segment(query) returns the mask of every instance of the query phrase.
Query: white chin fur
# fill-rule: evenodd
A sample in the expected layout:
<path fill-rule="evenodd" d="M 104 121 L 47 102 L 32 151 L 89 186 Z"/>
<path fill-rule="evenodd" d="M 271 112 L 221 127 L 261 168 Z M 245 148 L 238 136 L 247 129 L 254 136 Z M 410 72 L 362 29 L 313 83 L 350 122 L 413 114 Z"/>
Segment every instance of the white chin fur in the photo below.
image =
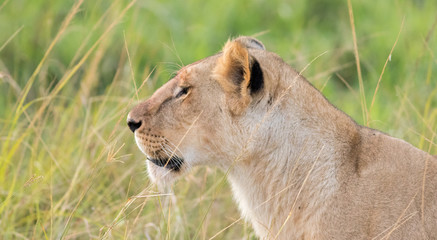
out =
<path fill-rule="evenodd" d="M 172 184 L 181 176 L 185 169 L 183 165 L 179 171 L 175 171 L 162 167 L 156 165 L 150 161 L 146 160 L 147 168 L 149 177 L 153 183 L 157 184 L 158 185 L 170 185 Z"/>

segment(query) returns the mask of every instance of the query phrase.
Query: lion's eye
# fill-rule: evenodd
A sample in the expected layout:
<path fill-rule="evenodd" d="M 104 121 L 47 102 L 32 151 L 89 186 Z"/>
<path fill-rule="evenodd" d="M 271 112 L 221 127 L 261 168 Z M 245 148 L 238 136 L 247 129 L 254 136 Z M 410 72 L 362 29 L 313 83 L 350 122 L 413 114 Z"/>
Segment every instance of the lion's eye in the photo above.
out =
<path fill-rule="evenodd" d="M 175 98 L 179 98 L 188 94 L 189 88 L 190 87 L 182 87 L 180 91 L 176 94 Z"/>

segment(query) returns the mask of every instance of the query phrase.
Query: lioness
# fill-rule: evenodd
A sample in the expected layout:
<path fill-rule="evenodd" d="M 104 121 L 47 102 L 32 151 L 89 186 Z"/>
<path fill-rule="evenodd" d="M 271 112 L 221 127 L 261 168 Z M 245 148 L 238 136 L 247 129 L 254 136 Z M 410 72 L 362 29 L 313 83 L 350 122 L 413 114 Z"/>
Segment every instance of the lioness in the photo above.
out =
<path fill-rule="evenodd" d="M 201 165 L 216 166 L 226 171 L 242 215 L 251 222 L 257 235 L 264 239 L 385 239 L 437 239 L 437 158 L 426 153 L 401 140 L 357 124 L 347 115 L 328 102 L 321 93 L 277 55 L 267 51 L 261 41 L 248 37 L 242 37 L 227 42 L 222 52 L 186 66 L 179 70 L 176 76 L 154 93 L 152 97 L 136 106 L 128 115 L 128 125 L 135 134 L 137 145 L 147 157 L 148 171 L 151 179 L 156 182 L 169 184 L 195 166 Z"/>

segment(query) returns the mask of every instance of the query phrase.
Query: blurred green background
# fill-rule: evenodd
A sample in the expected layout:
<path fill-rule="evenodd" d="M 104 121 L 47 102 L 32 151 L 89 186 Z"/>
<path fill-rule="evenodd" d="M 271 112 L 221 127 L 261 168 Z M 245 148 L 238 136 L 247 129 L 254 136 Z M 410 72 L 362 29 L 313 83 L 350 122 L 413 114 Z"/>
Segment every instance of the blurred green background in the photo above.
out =
<path fill-rule="evenodd" d="M 170 189 L 160 189 L 160 193 L 174 192 L 173 196 L 158 196 L 158 189 L 149 183 L 145 172 L 144 157 L 135 146 L 134 140 L 125 124 L 126 113 L 140 99 L 144 99 L 165 82 L 182 66 L 218 52 L 228 38 L 244 35 L 255 36 L 300 72 L 338 107 L 350 115 L 358 122 L 407 140 L 418 147 L 436 155 L 437 103 L 437 5 L 434 0 L 420 0 L 352 1 L 358 49 L 366 101 L 369 117 L 363 117 L 348 4 L 346 0 L 245 1 L 199 1 L 125 1 L 56 1 L 2 0 L 0 7 L 0 239 L 178 239 L 252 239 L 254 235 L 249 225 L 240 219 L 221 171 L 209 168 L 197 169 Z M 137 97 L 134 90 L 142 85 Z M 383 74 L 384 63 L 390 58 Z M 374 94 L 380 78 L 380 86 Z"/>

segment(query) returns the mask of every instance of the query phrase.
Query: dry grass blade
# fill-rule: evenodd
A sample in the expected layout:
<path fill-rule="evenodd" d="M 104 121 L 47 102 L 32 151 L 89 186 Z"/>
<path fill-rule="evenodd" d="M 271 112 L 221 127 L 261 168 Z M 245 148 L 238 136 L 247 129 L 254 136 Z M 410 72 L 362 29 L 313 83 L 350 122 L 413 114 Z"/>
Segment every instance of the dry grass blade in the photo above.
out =
<path fill-rule="evenodd" d="M 243 219 L 241 216 L 239 219 L 238 217 L 238 219 L 234 221 L 230 224 L 218 232 L 210 238 L 208 239 L 211 240 L 215 238 L 219 235 L 225 231 L 229 228 L 231 227 Z"/>
<path fill-rule="evenodd" d="M 364 125 L 367 125 L 368 113 L 364 88 L 362 76 L 361 67 L 358 49 L 356 33 L 355 28 L 354 18 L 351 0 L 348 0 L 348 6 L 350 23 L 352 32 L 354 48 L 354 52 L 357 69 L 359 83 L 360 91 L 360 95 L 361 105 L 363 117 Z"/>
<path fill-rule="evenodd" d="M 17 34 L 25 27 L 23 26 L 22 26 L 12 34 L 5 42 L 0 48 L 0 52 L 4 49 L 7 44 L 14 39 Z M 1 11 L 1 6 L 0 9 Z"/>
<path fill-rule="evenodd" d="M 138 90 L 135 79 L 135 75 L 134 72 L 130 55 L 129 50 L 126 39 L 125 33 L 123 31 L 123 36 L 124 40 L 125 48 L 129 63 L 131 74 L 132 80 L 134 87 L 137 100 L 139 100 L 138 94 Z"/>
<path fill-rule="evenodd" d="M 132 204 L 138 199 L 145 198 L 145 202 L 148 198 L 153 197 L 168 196 L 172 194 L 154 194 L 148 195 L 144 194 L 151 190 L 152 185 L 150 184 L 149 186 L 142 190 L 139 194 L 128 199 L 122 208 L 112 222 L 107 228 L 108 228 L 105 232 L 101 238 L 102 239 L 108 239 L 111 235 L 112 229 L 124 218 L 123 215 Z M 138 208 L 137 206 L 134 210 Z M 138 206 L 141 207 L 141 206 L 143 205 Z"/>
<path fill-rule="evenodd" d="M 405 17 L 402 21 L 400 28 L 400 29 L 396 38 L 395 42 L 392 47 L 390 52 L 386 60 L 381 73 L 378 80 L 377 85 L 375 89 L 371 104 L 369 110 L 369 114 L 366 116 L 368 117 L 367 120 L 368 124 L 370 121 L 370 113 L 373 107 L 380 84 L 381 81 L 385 71 L 386 67 L 388 63 L 391 59 L 392 54 L 396 46 L 403 28 L 405 20 Z"/>
<path fill-rule="evenodd" d="M 9 0 L 5 0 L 0 7 L 0 12 L 2 10 L 5 5 L 9 2 Z"/>

